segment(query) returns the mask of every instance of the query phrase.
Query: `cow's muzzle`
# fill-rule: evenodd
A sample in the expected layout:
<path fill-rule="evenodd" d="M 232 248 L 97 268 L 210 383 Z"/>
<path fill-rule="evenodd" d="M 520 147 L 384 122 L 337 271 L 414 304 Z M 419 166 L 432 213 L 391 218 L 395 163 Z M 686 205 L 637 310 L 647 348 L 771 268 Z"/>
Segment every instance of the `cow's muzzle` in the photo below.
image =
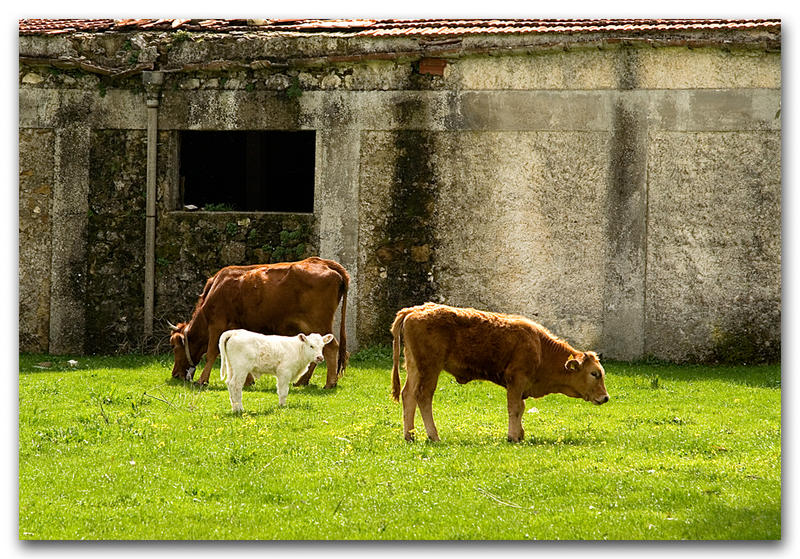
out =
<path fill-rule="evenodd" d="M 187 381 L 192 381 L 195 371 L 196 367 L 193 366 L 186 370 L 185 379 Z"/>
<path fill-rule="evenodd" d="M 601 405 L 609 401 L 610 397 L 606 395 L 594 400 L 595 405 Z"/>

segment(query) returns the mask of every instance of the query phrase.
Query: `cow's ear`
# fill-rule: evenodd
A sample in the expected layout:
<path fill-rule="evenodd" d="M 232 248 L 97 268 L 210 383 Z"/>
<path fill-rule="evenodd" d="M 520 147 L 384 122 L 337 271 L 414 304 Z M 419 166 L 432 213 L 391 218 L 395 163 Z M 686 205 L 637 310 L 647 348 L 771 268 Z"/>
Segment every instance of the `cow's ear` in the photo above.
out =
<path fill-rule="evenodd" d="M 302 343 L 307 341 L 307 337 L 302 333 L 300 333 L 299 335 L 298 333 L 298 337 Z"/>
<path fill-rule="evenodd" d="M 332 334 L 327 334 L 322 338 L 323 344 L 327 344 L 334 339 Z"/>
<path fill-rule="evenodd" d="M 578 370 L 580 366 L 580 362 L 578 360 L 575 356 L 571 356 L 565 364 L 565 369 L 569 372 L 573 372 Z"/>

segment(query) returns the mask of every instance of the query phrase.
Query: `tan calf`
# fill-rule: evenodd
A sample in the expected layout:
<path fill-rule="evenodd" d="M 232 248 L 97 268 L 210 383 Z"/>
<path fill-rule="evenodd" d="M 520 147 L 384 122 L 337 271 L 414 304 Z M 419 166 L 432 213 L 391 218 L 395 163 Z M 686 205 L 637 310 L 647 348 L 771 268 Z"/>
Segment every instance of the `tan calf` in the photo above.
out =
<path fill-rule="evenodd" d="M 405 343 L 405 364 L 407 376 L 402 392 L 404 435 L 407 440 L 413 440 L 415 410 L 418 405 L 429 438 L 437 442 L 439 438 L 432 414 L 432 399 L 441 370 L 448 371 L 461 384 L 474 380 L 487 380 L 506 388 L 509 418 L 508 439 L 515 442 L 523 439 L 522 415 L 525 409 L 524 400 L 529 397 L 538 398 L 554 392 L 581 399 L 600 405 L 610 400 L 604 384 L 605 373 L 596 353 L 579 351 L 554 336 L 544 327 L 524 317 L 430 303 L 398 310 L 391 330 L 393 338 L 392 396 L 397 401 L 400 395 L 399 360 L 401 335 Z"/>

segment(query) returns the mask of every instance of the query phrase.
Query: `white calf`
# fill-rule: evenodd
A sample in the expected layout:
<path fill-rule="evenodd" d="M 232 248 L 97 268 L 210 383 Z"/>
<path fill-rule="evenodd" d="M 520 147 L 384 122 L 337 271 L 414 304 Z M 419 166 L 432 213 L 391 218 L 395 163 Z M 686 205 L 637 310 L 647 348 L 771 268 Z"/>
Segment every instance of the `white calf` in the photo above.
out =
<path fill-rule="evenodd" d="M 322 335 L 315 333 L 307 335 L 302 334 L 292 337 L 260 334 L 241 329 L 225 331 L 219 338 L 219 348 L 221 359 L 220 377 L 227 385 L 233 411 L 243 411 L 242 400 L 242 388 L 249 373 L 256 379 L 263 374 L 275 375 L 277 379 L 277 390 L 280 406 L 285 405 L 290 383 L 297 381 L 306 370 L 311 362 L 319 363 L 323 361 L 322 348 L 334 338 L 332 334 Z"/>

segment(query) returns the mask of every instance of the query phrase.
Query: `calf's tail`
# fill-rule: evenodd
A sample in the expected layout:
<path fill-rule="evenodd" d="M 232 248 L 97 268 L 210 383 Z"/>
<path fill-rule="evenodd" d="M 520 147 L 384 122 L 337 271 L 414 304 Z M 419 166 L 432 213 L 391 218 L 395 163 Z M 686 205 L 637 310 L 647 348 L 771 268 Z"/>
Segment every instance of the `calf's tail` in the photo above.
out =
<path fill-rule="evenodd" d="M 391 327 L 391 332 L 393 336 L 393 357 L 392 380 L 392 397 L 395 401 L 399 401 L 400 389 L 401 391 L 399 372 L 399 368 L 401 337 L 404 322 L 407 315 L 411 309 L 402 309 L 397 312 L 394 322 Z"/>
<path fill-rule="evenodd" d="M 220 379 L 226 383 L 230 376 L 230 366 L 227 351 L 227 343 L 232 334 L 231 331 L 226 331 L 219 337 L 220 365 Z"/>

